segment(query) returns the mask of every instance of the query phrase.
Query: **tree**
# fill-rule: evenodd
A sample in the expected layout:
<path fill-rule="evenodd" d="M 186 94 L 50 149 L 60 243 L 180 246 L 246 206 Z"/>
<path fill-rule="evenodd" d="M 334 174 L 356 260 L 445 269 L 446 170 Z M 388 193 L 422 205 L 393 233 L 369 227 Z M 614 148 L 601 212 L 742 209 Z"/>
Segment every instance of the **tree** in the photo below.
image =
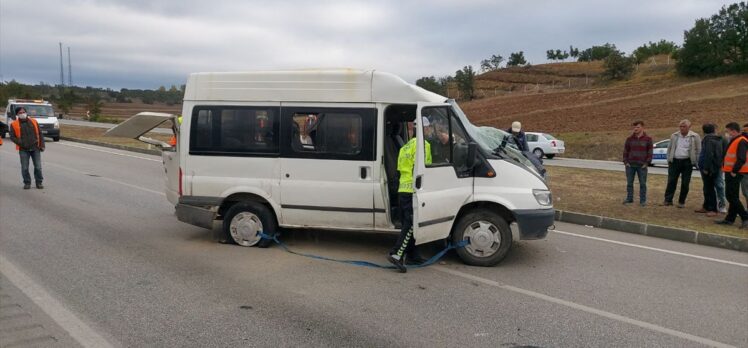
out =
<path fill-rule="evenodd" d="M 527 61 L 525 59 L 523 51 L 521 51 L 517 52 L 511 53 L 509 59 L 507 63 L 507 66 L 522 66 L 527 65 Z"/>
<path fill-rule="evenodd" d="M 422 77 L 416 80 L 416 85 L 427 90 L 441 95 L 445 94 L 443 86 L 433 75 L 428 77 Z"/>
<path fill-rule="evenodd" d="M 500 64 L 504 61 L 504 58 L 500 55 L 492 55 L 490 58 L 482 60 L 481 63 L 481 70 L 485 72 L 498 70 L 500 68 Z"/>
<path fill-rule="evenodd" d="M 57 102 L 57 107 L 61 109 L 63 113 L 67 115 L 70 111 L 75 103 L 78 101 L 78 97 L 75 93 L 71 88 L 65 88 L 62 92 L 58 101 Z"/>
<path fill-rule="evenodd" d="M 632 52 L 632 56 L 636 59 L 636 63 L 640 63 L 644 62 L 648 58 L 658 55 L 666 54 L 671 55 L 678 50 L 678 46 L 674 42 L 668 41 L 663 39 L 656 43 L 650 42 L 639 47 Z"/>
<path fill-rule="evenodd" d="M 719 12 L 708 19 L 704 18 L 697 20 L 693 28 L 685 32 L 683 48 L 677 52 L 678 60 L 676 67 L 679 73 L 686 76 L 703 75 L 716 75 L 748 72 L 748 3 L 741 2 L 722 7 Z"/>
<path fill-rule="evenodd" d="M 615 51 L 606 58 L 603 65 L 605 69 L 603 76 L 609 79 L 616 80 L 620 80 L 627 79 L 633 73 L 635 64 L 635 58 L 627 57 L 620 51 Z"/>
<path fill-rule="evenodd" d="M 556 60 L 556 55 L 554 50 L 552 49 L 546 51 L 547 59 L 550 60 Z"/>
<path fill-rule="evenodd" d="M 573 58 L 577 58 L 579 55 L 579 49 L 572 46 L 570 46 L 569 49 L 569 55 Z"/>
<path fill-rule="evenodd" d="M 612 44 L 607 43 L 601 46 L 593 46 L 590 48 L 584 50 L 578 54 L 578 61 L 588 61 L 603 60 L 607 58 L 611 54 L 617 51 L 616 46 Z"/>
<path fill-rule="evenodd" d="M 461 70 L 456 71 L 454 79 L 460 92 L 463 99 L 472 100 L 474 97 L 474 84 L 475 72 L 471 66 L 466 66 Z"/>

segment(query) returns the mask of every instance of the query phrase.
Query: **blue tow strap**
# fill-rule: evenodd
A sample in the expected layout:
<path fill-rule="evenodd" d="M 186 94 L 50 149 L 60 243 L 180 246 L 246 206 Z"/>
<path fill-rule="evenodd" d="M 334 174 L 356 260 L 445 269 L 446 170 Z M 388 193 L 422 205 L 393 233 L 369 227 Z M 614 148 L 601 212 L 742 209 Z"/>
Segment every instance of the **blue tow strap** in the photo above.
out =
<path fill-rule="evenodd" d="M 351 260 L 343 260 L 293 251 L 284 243 L 278 240 L 277 236 L 272 236 L 265 234 L 262 232 L 258 232 L 258 236 L 264 239 L 272 240 L 286 251 L 292 254 L 315 259 L 342 263 L 359 266 L 388 269 L 395 269 L 395 265 L 383 265 L 367 261 Z M 407 268 L 419 268 L 426 267 L 435 263 L 445 255 L 449 250 L 456 249 L 463 247 L 468 244 L 468 240 L 463 240 L 456 244 L 448 243 L 447 247 L 427 260 L 426 262 L 416 265 L 406 265 Z"/>

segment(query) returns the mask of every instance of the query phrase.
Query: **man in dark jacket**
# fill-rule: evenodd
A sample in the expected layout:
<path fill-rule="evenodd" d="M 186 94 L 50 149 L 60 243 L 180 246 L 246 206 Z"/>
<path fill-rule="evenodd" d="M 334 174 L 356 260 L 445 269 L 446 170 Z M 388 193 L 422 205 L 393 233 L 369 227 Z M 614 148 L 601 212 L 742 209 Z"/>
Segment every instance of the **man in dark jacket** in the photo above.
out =
<path fill-rule="evenodd" d="M 32 118 L 27 116 L 26 108 L 20 107 L 15 111 L 16 119 L 11 125 L 11 129 L 10 133 L 11 139 L 16 145 L 20 157 L 23 182 L 24 182 L 24 189 L 30 189 L 31 179 L 29 171 L 29 160 L 33 160 L 34 170 L 34 177 L 37 189 L 44 189 L 42 182 L 43 180 L 41 162 L 41 153 L 45 148 L 44 138 L 40 130 L 38 123 Z"/>
<path fill-rule="evenodd" d="M 715 134 L 715 125 L 708 123 L 701 126 L 704 133 L 702 141 L 702 146 L 698 161 L 698 166 L 701 172 L 703 187 L 704 202 L 701 209 L 695 210 L 696 213 L 706 213 L 706 216 L 713 217 L 718 214 L 718 207 L 716 189 L 716 181 L 722 170 L 723 158 L 724 151 L 722 137 Z"/>
<path fill-rule="evenodd" d="M 512 124 L 511 128 L 506 131 L 511 134 L 515 143 L 520 151 L 521 152 L 529 151 L 529 146 L 527 142 L 526 135 L 522 130 L 521 122 L 515 121 Z"/>
<path fill-rule="evenodd" d="M 640 206 L 646 206 L 647 198 L 647 168 L 652 159 L 653 149 L 653 140 L 644 131 L 644 123 L 640 121 L 633 122 L 633 134 L 627 138 L 624 146 L 623 157 L 623 161 L 626 167 L 627 187 L 627 196 L 623 203 L 628 204 L 633 203 L 633 187 L 634 177 L 638 176 L 640 187 Z"/>

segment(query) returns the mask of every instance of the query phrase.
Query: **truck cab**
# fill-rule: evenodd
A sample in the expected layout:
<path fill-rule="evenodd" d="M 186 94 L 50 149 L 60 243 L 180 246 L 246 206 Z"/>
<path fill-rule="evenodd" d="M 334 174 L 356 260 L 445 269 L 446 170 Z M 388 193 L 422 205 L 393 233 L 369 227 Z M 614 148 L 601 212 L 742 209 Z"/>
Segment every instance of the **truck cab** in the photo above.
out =
<path fill-rule="evenodd" d="M 6 126 L 1 128 L 10 132 L 10 125 L 16 118 L 15 113 L 18 108 L 22 107 L 27 111 L 27 115 L 34 118 L 37 122 L 43 136 L 52 138 L 56 142 L 60 140 L 60 124 L 54 112 L 52 104 L 47 101 L 39 99 L 9 99 L 4 113 L 0 117 L 0 123 Z M 2 131 L 0 135 L 2 138 L 6 138 L 6 131 Z"/>

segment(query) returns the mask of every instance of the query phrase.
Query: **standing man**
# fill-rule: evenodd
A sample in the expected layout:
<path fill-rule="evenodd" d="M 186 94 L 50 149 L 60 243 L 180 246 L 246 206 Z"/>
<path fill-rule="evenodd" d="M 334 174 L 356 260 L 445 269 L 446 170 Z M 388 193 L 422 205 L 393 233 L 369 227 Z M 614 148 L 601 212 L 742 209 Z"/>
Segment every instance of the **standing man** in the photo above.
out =
<path fill-rule="evenodd" d="M 640 184 L 640 199 L 639 201 L 641 206 L 646 206 L 647 198 L 647 187 L 646 183 L 647 179 L 647 168 L 652 159 L 653 149 L 653 140 L 644 131 L 644 123 L 636 120 L 633 124 L 633 134 L 627 138 L 624 146 L 623 157 L 623 161 L 626 167 L 627 187 L 627 197 L 622 204 L 628 204 L 633 203 L 633 187 L 634 177 L 637 176 Z"/>
<path fill-rule="evenodd" d="M 35 119 L 28 117 L 25 108 L 20 107 L 15 111 L 16 119 L 11 125 L 11 140 L 16 144 L 16 148 L 19 152 L 22 170 L 22 176 L 24 184 L 24 189 L 30 189 L 31 179 L 29 171 L 29 159 L 33 160 L 34 170 L 34 177 L 37 189 L 44 189 L 41 162 L 41 153 L 45 148 L 44 138 Z"/>
<path fill-rule="evenodd" d="M 704 135 L 701 152 L 699 158 L 698 168 L 700 169 L 703 183 L 703 188 L 704 202 L 701 208 L 694 211 L 697 213 L 706 213 L 706 216 L 713 217 L 718 214 L 718 203 L 716 187 L 716 181 L 722 172 L 722 168 L 724 152 L 722 138 L 715 134 L 715 124 L 705 123 L 702 127 Z"/>
<path fill-rule="evenodd" d="M 405 260 L 407 254 L 411 260 L 417 261 L 421 261 L 419 256 L 415 248 L 412 225 L 413 223 L 413 202 L 412 198 L 414 191 L 414 181 L 413 172 L 416 158 L 417 140 L 414 130 L 414 122 L 408 122 L 408 132 L 411 137 L 409 141 L 400 149 L 398 157 L 398 170 L 400 174 L 399 187 L 398 191 L 401 216 L 401 232 L 397 242 L 393 248 L 388 254 L 387 259 L 402 273 L 406 273 Z M 431 164 L 432 160 L 430 144 L 424 139 L 425 153 L 425 164 Z M 422 120 L 425 134 L 430 123 L 427 118 L 423 117 Z"/>
<path fill-rule="evenodd" d="M 726 125 L 727 131 L 730 136 L 730 143 L 724 158 L 724 163 L 722 169 L 725 173 L 726 191 L 726 195 L 729 205 L 728 213 L 723 220 L 714 221 L 715 223 L 723 225 L 732 225 L 735 221 L 738 215 L 741 217 L 742 223 L 739 229 L 748 229 L 748 214 L 740 199 L 740 187 L 743 176 L 748 175 L 748 162 L 745 160 L 748 155 L 748 133 L 740 133 L 740 125 L 734 121 Z"/>
<path fill-rule="evenodd" d="M 679 131 L 672 134 L 667 152 L 668 168 L 668 180 L 664 199 L 663 206 L 672 206 L 678 178 L 682 177 L 680 193 L 677 206 L 679 208 L 683 208 L 689 191 L 690 181 L 694 164 L 697 164 L 697 157 L 701 149 L 701 139 L 698 134 L 690 130 L 691 122 L 685 118 L 679 125 Z"/>
<path fill-rule="evenodd" d="M 521 123 L 518 121 L 513 121 L 511 128 L 506 131 L 511 134 L 513 138 L 516 145 L 521 152 L 529 151 L 529 146 L 527 142 L 526 136 L 522 129 Z"/>

